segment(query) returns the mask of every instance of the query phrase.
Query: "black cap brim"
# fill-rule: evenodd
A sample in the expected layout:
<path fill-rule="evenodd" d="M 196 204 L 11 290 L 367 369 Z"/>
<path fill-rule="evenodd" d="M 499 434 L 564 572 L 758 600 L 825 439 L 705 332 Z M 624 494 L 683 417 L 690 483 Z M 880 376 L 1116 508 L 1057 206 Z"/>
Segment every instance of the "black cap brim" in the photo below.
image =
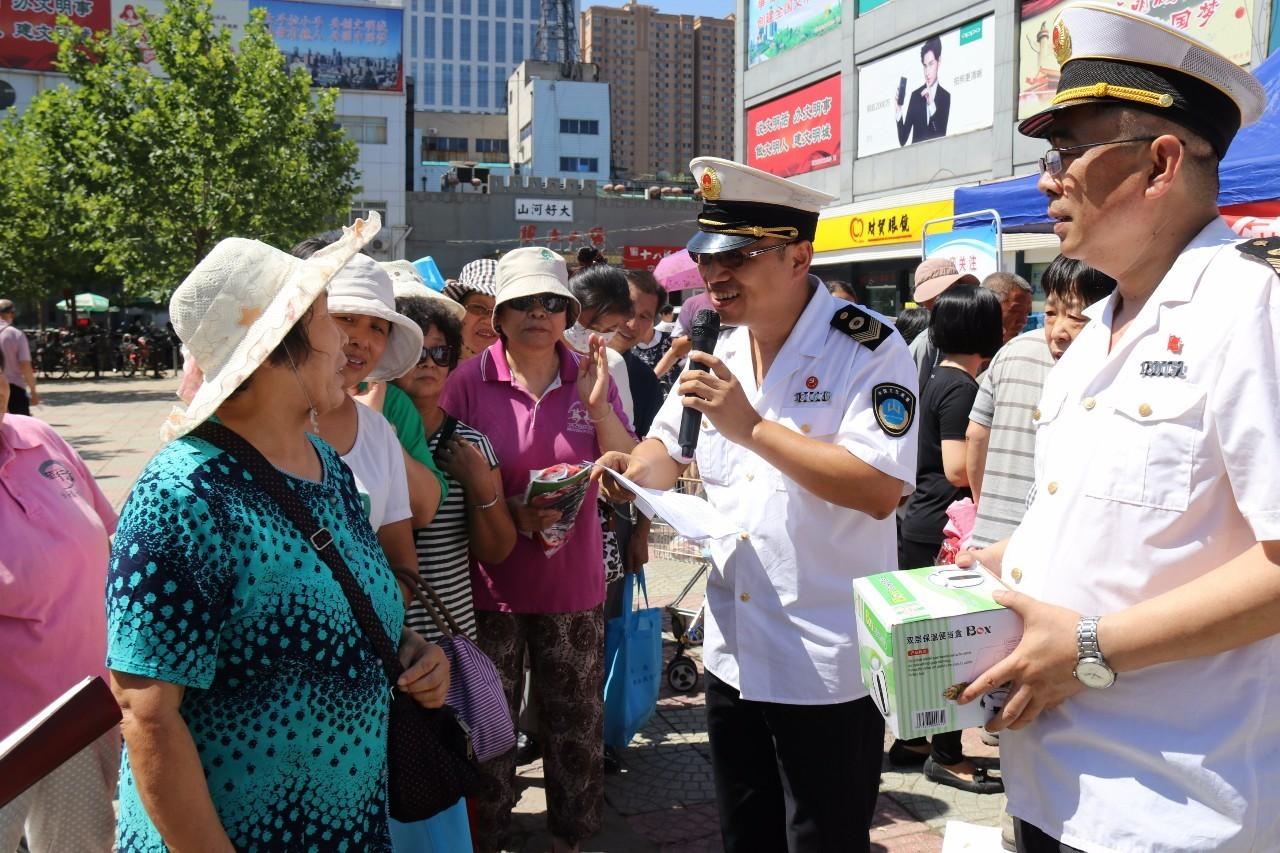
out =
<path fill-rule="evenodd" d="M 685 246 L 690 253 L 717 253 L 742 248 L 756 242 L 758 238 L 748 235 L 732 235 L 701 231 L 697 231 Z"/>

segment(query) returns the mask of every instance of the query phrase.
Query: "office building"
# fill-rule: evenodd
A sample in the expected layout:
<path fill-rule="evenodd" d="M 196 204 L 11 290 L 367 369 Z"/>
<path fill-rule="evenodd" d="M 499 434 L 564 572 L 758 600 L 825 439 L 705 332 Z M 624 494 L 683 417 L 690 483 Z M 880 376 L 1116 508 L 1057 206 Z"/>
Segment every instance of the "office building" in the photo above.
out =
<path fill-rule="evenodd" d="M 611 126 L 609 84 L 599 81 L 599 69 L 591 63 L 576 63 L 567 67 L 559 63 L 527 61 L 519 66 L 508 82 L 507 121 L 509 145 L 514 170 L 520 175 L 544 178 L 573 178 L 606 181 L 611 176 L 610 153 Z"/>

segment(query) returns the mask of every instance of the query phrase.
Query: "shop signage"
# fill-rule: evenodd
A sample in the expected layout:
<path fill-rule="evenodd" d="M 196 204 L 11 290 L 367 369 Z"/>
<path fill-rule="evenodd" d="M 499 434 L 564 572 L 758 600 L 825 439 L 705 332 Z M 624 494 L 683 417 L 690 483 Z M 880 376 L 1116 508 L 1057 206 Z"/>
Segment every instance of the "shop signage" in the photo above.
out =
<path fill-rule="evenodd" d="M 819 221 L 814 246 L 816 252 L 914 242 L 918 244 L 922 237 L 924 224 L 930 220 L 949 217 L 953 214 L 953 203 L 951 199 L 906 205 L 824 218 Z M 935 226 L 931 231 L 946 230 L 948 226 Z"/>
<path fill-rule="evenodd" d="M 515 198 L 514 217 L 516 221 L 553 222 L 572 222 L 574 218 L 574 202 L 570 200 L 559 200 L 532 198 Z"/>
<path fill-rule="evenodd" d="M 837 165 L 840 161 L 841 77 L 837 75 L 747 110 L 747 164 L 782 177 L 788 177 Z"/>
<path fill-rule="evenodd" d="M 660 260 L 667 256 L 681 251 L 684 247 L 680 246 L 627 246 L 622 247 L 622 266 L 627 269 L 640 269 L 652 272 Z"/>

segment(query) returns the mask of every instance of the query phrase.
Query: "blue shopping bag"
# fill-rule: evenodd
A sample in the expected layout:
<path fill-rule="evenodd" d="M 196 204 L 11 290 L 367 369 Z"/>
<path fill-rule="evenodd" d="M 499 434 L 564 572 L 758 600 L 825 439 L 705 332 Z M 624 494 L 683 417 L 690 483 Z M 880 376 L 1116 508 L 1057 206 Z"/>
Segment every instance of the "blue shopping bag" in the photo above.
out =
<path fill-rule="evenodd" d="M 649 720 L 655 711 L 662 675 L 662 621 L 660 608 L 648 608 L 647 590 L 643 572 L 624 577 L 623 614 L 608 621 L 605 634 L 604 745 L 624 749 L 634 736 Z M 637 586 L 643 594 L 645 608 L 635 609 L 635 590 Z"/>

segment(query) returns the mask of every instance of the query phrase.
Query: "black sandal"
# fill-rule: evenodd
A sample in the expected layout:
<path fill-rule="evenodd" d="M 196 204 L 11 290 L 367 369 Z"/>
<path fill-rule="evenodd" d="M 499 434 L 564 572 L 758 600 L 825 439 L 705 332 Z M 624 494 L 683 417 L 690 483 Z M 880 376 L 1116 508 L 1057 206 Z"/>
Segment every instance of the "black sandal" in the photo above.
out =
<path fill-rule="evenodd" d="M 1005 792 L 1002 779 L 990 776 L 987 767 L 980 767 L 976 766 L 972 780 L 964 778 L 946 769 L 929 757 L 925 762 L 923 771 L 925 776 L 936 783 L 977 794 L 997 794 Z"/>

